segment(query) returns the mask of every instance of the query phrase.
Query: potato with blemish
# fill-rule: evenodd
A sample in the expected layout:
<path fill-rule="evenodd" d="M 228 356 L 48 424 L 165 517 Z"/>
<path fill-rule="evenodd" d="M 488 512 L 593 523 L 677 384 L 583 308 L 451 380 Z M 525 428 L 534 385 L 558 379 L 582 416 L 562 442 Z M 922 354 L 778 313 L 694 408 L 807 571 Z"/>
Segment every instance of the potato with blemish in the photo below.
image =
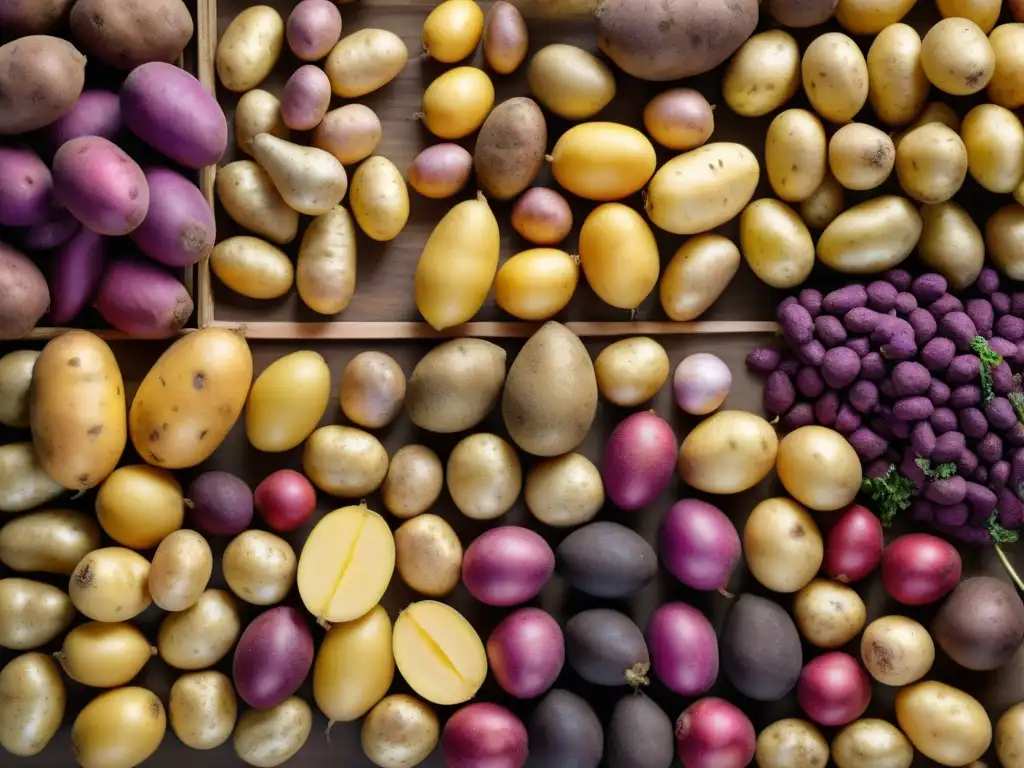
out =
<path fill-rule="evenodd" d="M 427 758 L 438 743 L 440 731 L 437 717 L 427 704 L 414 697 L 403 694 L 394 694 L 381 700 L 370 712 L 364 720 L 361 733 L 362 748 L 367 757 L 381 768 L 407 768 L 418 764 Z"/>
<path fill-rule="evenodd" d="M 264 606 L 281 602 L 295 583 L 297 564 L 295 552 L 287 541 L 269 532 L 257 530 L 247 530 L 240 534 L 227 545 L 222 558 L 222 570 L 226 582 L 234 594 L 249 603 Z"/>
<path fill-rule="evenodd" d="M 107 622 L 127 621 L 138 615 L 150 605 L 151 599 L 148 589 L 150 562 L 134 551 L 121 547 L 106 547 L 91 552 L 80 562 L 71 575 L 68 593 L 75 608 L 84 615 L 96 621 Z"/>
<path fill-rule="evenodd" d="M 921 63 L 922 41 L 916 30 L 906 24 L 898 23 L 885 28 L 873 41 L 866 58 L 869 77 L 868 99 L 876 115 L 881 122 L 890 126 L 908 125 L 923 110 L 930 91 L 930 84 Z"/>
<path fill-rule="evenodd" d="M 157 637 L 158 653 L 165 663 L 174 668 L 186 670 L 199 670 L 215 665 L 232 649 L 241 632 L 241 621 L 236 602 L 228 592 L 217 589 L 210 589 L 203 593 L 195 604 L 183 611 L 169 614 L 162 622 Z"/>
<path fill-rule="evenodd" d="M 993 77 L 996 63 L 994 50 L 983 30 L 973 21 L 963 18 L 945 18 L 930 28 L 922 42 L 921 62 L 925 72 L 930 82 L 943 92 L 956 96 L 969 95 L 983 91 Z"/>
<path fill-rule="evenodd" d="M 802 636 L 815 646 L 822 648 L 838 648 L 850 641 L 861 631 L 866 619 L 866 608 L 858 594 L 847 585 L 825 579 L 814 579 L 794 596 L 793 611 L 795 622 Z"/>
<path fill-rule="evenodd" d="M 881 683 L 892 686 L 905 686 L 918 680 L 928 673 L 932 666 L 935 656 L 934 644 L 927 630 L 921 624 L 907 617 L 893 615 L 879 618 L 869 624 L 864 631 L 861 641 L 861 657 L 868 672 Z"/>
<path fill-rule="evenodd" d="M 851 123 L 840 128 L 832 137 L 829 143 L 829 167 L 834 176 L 845 189 L 862 191 L 877 188 L 889 177 L 895 164 L 896 151 L 892 139 L 882 131 L 864 123 Z"/>
<path fill-rule="evenodd" d="M 770 30 L 750 37 L 734 55 L 725 72 L 722 85 L 724 99 L 731 109 L 740 116 L 755 117 L 765 115 L 779 108 L 792 98 L 800 88 L 801 80 L 800 51 L 796 40 L 788 33 L 782 30 Z"/>
<path fill-rule="evenodd" d="M 804 109 L 788 109 L 776 116 L 768 127 L 765 146 L 765 171 L 774 192 L 784 201 L 799 202 L 807 199 L 820 187 L 827 173 L 827 141 L 824 128 L 817 116 Z"/>
<path fill-rule="evenodd" d="M 212 749 L 224 743 L 231 737 L 237 718 L 237 703 L 235 691 L 230 679 L 220 672 L 209 670 L 184 674 L 175 681 L 170 690 L 168 711 L 171 728 L 180 741 L 192 749 L 203 750 Z"/>

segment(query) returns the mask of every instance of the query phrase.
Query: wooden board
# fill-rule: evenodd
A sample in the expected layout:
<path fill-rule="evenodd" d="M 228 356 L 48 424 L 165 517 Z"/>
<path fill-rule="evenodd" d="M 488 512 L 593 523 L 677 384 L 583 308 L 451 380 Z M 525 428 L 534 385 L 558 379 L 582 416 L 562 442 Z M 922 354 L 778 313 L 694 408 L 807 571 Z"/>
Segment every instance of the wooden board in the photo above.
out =
<path fill-rule="evenodd" d="M 679 600 L 698 606 L 719 630 L 731 601 L 717 593 L 698 593 L 684 587 L 662 568 L 656 580 L 630 602 L 598 601 L 574 593 L 555 575 L 534 603 L 552 613 L 561 623 L 581 609 L 609 604 L 630 614 L 642 628 L 653 609 L 664 601 Z M 661 518 L 676 499 L 695 496 L 719 505 L 740 529 L 748 513 L 761 499 L 784 493 L 773 475 L 756 487 L 736 496 L 716 497 L 695 493 L 677 479 L 648 509 L 626 514 L 607 504 L 598 519 L 614 520 L 633 528 L 655 545 Z M 724 407 L 760 412 L 761 380 L 747 373 L 742 360 L 751 347 L 771 341 L 768 336 L 682 336 L 663 339 L 674 367 L 684 356 L 700 351 L 713 351 L 730 366 L 736 379 Z M 1024 647 L 1005 668 L 989 673 L 965 672 L 940 655 L 932 676 L 963 688 L 979 698 L 993 719 L 1024 697 Z M 351 768 L 373 768 L 360 749 L 358 723 L 334 725 L 328 742 L 325 717 L 316 712 L 311 738 L 287 768 L 322 768 L 331 764 Z M 222 469 L 238 474 L 253 486 L 273 471 L 286 467 L 300 470 L 301 448 L 277 456 L 260 453 L 249 445 L 240 422 L 219 449 L 200 469 Z M 97 692 L 69 682 L 69 706 L 63 727 L 43 753 L 33 759 L 0 760 L 4 768 L 62 768 L 72 765 L 68 731 L 75 715 Z M 155 768 L 223 768 L 242 765 L 228 744 L 210 752 L 195 752 L 183 746 L 169 730 L 157 754 L 143 765 Z M 395 357 L 408 375 L 429 345 L 418 343 L 331 344 L 322 342 L 303 345 L 325 356 L 336 383 L 346 362 L 365 349 L 384 350 Z M 758 731 L 780 717 L 801 716 L 794 695 L 773 703 L 752 702 L 735 693 L 722 673 L 713 692 L 735 702 L 748 713 Z M 405 444 L 419 442 L 432 446 L 444 461 L 458 437 L 433 435 L 413 427 L 404 412 L 393 425 L 377 433 L 390 454 Z M 138 342 L 115 345 L 129 398 L 162 349 L 160 344 Z M 901 607 L 886 597 L 876 576 L 856 587 L 867 603 L 869 620 L 891 613 L 905 614 L 927 623 L 936 609 Z M 511 610 L 482 606 L 460 585 L 447 600 L 469 618 L 484 639 L 497 622 Z M 587 697 L 606 724 L 612 706 L 627 691 L 586 685 L 566 666 L 557 684 Z M 601 403 L 591 432 L 579 451 L 598 462 L 608 433 L 630 411 Z M 433 511 L 452 523 L 465 546 L 494 523 L 474 522 L 459 514 L 445 491 Z M 179 673 L 154 657 L 134 682 L 157 692 L 166 705 L 169 687 Z M 681 439 L 697 421 L 676 409 L 669 388 L 665 386 L 650 405 L 670 422 Z M 536 523 L 520 498 L 512 510 L 496 523 L 526 525 L 539 531 L 554 546 L 567 534 Z M 965 552 L 965 574 L 1003 577 L 993 552 Z M 256 374 L 280 356 L 296 349 L 295 343 L 253 343 Z M 478 700 L 500 702 L 527 719 L 533 704 L 510 699 L 489 677 Z M 775 599 L 789 609 L 790 597 L 771 594 L 756 584 L 741 564 L 728 588 L 735 593 L 750 591 Z M 396 575 L 383 601 L 392 618 L 416 596 Z M 309 524 L 286 537 L 298 553 L 315 519 L 345 502 L 319 493 L 317 512 Z M 656 682 L 647 690 L 674 720 L 691 700 L 672 694 Z M 892 720 L 894 689 L 875 684 L 869 714 Z M 163 612 L 151 607 L 136 622 L 153 641 Z M 219 563 L 227 538 L 212 538 L 216 562 L 212 586 L 225 587 Z M 343 422 L 335 393 L 323 420 L 323 424 Z M 499 413 L 495 413 L 479 428 L 506 435 Z M 1024 569 L 1024 545 L 1009 551 L 1018 569 Z M 90 493 L 69 505 L 91 510 L 95 494 Z M 587 340 L 590 355 L 595 356 L 609 340 Z M 246 624 L 262 610 L 241 604 Z M 443 768 L 444 762 L 437 750 L 424 766 Z M 311 684 L 308 679 L 298 693 L 312 704 Z M 504 341 L 510 361 L 522 342 Z M 376 493 L 367 500 L 372 509 L 384 511 Z M 294 590 L 286 602 L 305 612 Z M 197 470 L 176 473 L 186 486 Z M 230 676 L 231 655 L 216 667 Z M 13 433 L 0 431 L 0 445 L 18 437 Z M 397 677 L 392 692 L 409 691 L 403 681 Z M 309 615 L 308 622 L 318 640 L 323 635 Z M 818 514 L 818 522 L 825 526 L 832 515 Z M 65 588 L 66 580 L 42 577 Z M 446 718 L 452 708 L 438 708 L 439 716 Z M 858 654 L 857 640 L 844 650 Z M 138 461 L 131 449 L 123 462 Z M 1 651 L 0 666 L 13 654 Z M 816 653 L 805 645 L 805 660 Z M 524 472 L 533 462 L 524 455 Z M 920 758 L 916 766 L 934 765 Z M 836 729 L 824 729 L 830 739 Z M 55 651 L 56 642 L 42 650 Z M 399 522 L 388 516 L 393 528 Z"/>

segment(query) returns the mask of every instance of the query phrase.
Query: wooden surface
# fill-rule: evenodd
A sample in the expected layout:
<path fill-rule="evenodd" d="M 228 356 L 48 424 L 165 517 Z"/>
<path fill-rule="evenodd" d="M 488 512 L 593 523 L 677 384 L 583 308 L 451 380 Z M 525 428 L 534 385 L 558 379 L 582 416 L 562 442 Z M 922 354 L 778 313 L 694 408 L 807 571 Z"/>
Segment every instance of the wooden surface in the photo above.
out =
<path fill-rule="evenodd" d="M 556 574 L 534 603 L 551 612 L 561 623 L 579 610 L 607 603 L 624 610 L 643 628 L 652 610 L 663 601 L 680 600 L 698 606 L 719 630 L 731 601 L 717 593 L 698 593 L 684 587 L 662 568 L 656 579 L 632 601 L 620 603 L 595 600 L 571 591 Z M 731 367 L 735 380 L 725 407 L 760 412 L 761 381 L 747 373 L 742 360 L 751 347 L 771 342 L 769 336 L 674 336 L 663 339 L 674 367 L 684 356 L 700 351 L 714 351 Z M 740 530 L 749 511 L 762 499 L 783 493 L 772 475 L 752 490 L 735 496 L 717 497 L 694 493 L 677 478 L 657 500 L 642 512 L 624 513 L 607 504 L 598 517 L 631 526 L 654 545 L 663 513 L 678 499 L 696 496 L 713 502 L 726 511 Z M 969 673 L 956 667 L 940 653 L 932 676 L 968 690 L 982 701 L 993 719 L 1024 696 L 1024 648 L 1005 668 L 989 673 Z M 252 486 L 279 468 L 300 469 L 301 447 L 284 454 L 270 455 L 258 452 L 248 444 L 241 421 L 214 455 L 197 470 L 176 473 L 185 486 L 199 470 L 220 469 L 237 473 Z M 359 724 L 337 724 L 325 739 L 326 719 L 316 711 L 311 737 L 288 768 L 321 768 L 328 765 L 349 768 L 372 768 L 359 747 Z M 97 691 L 68 682 L 69 705 L 63 728 L 41 755 L 28 759 L 4 757 L 3 768 L 64 768 L 72 765 L 68 733 L 75 714 Z M 318 351 L 327 359 L 335 385 L 346 362 L 362 350 L 377 349 L 393 354 L 408 375 L 430 344 L 402 342 L 364 344 L 315 343 L 301 346 Z M 507 515 L 492 523 L 474 522 L 459 514 L 445 491 L 433 511 L 452 523 L 465 546 L 492 524 L 523 524 L 541 532 L 554 547 L 567 533 L 544 527 L 531 518 L 521 498 Z M 228 744 L 211 752 L 197 752 L 184 747 L 169 729 L 157 754 L 144 765 L 156 768 L 222 768 L 242 765 Z M 769 704 L 750 701 L 735 693 L 722 673 L 713 692 L 735 702 L 748 713 L 758 731 L 780 717 L 801 715 L 794 696 Z M 420 441 L 433 447 L 444 460 L 459 436 L 436 436 L 413 427 L 404 412 L 393 425 L 376 433 L 391 455 L 402 445 Z M 163 347 L 157 343 L 115 344 L 129 398 Z M 891 613 L 904 613 L 927 623 L 936 607 L 908 609 L 887 599 L 876 576 L 856 587 L 867 603 L 869 620 Z M 498 621 L 512 610 L 481 606 L 460 585 L 447 600 L 470 619 L 484 640 Z M 566 666 L 557 684 L 587 697 L 606 724 L 612 706 L 627 691 L 586 685 Z M 580 451 L 598 463 L 605 440 L 616 423 L 631 411 L 601 403 L 593 426 Z M 134 682 L 156 691 L 166 704 L 168 691 L 178 673 L 154 657 Z M 672 424 L 680 440 L 698 420 L 683 414 L 675 407 L 667 385 L 650 404 Z M 1002 576 L 993 551 L 983 553 L 965 552 L 965 574 Z M 256 375 L 278 357 L 296 349 L 296 343 L 253 343 Z M 500 702 L 527 719 L 533 705 L 507 697 L 489 677 L 478 700 Z M 756 584 L 741 564 L 728 588 L 737 594 L 748 590 L 777 600 L 789 609 L 790 597 L 771 594 Z M 383 601 L 392 617 L 417 596 L 395 576 Z M 313 523 L 324 513 L 345 503 L 319 493 L 317 512 L 306 526 L 286 537 L 298 553 Z M 672 694 L 656 682 L 647 690 L 674 720 L 691 700 Z M 891 719 L 894 690 L 875 683 L 869 714 Z M 136 620 L 150 639 L 154 639 L 163 612 L 152 607 Z M 228 538 L 211 538 L 216 562 L 212 586 L 225 587 L 218 561 Z M 478 430 L 506 435 L 499 413 L 494 413 Z M 343 423 L 335 394 L 321 423 Z M 95 494 L 90 493 L 69 505 L 91 510 Z M 240 603 L 245 624 L 263 609 Z M 592 339 L 586 342 L 592 357 L 611 341 Z M 1024 546 L 1010 551 L 1018 569 L 1024 569 Z M 522 342 L 504 341 L 510 361 Z M 424 765 L 433 768 L 444 767 L 438 751 Z M 377 493 L 367 500 L 372 509 L 384 512 Z M 309 678 L 298 693 L 312 704 Z M 294 589 L 286 602 L 305 612 Z M 230 675 L 231 654 L 216 667 Z M 0 432 L 0 443 L 12 441 L 17 434 Z M 308 622 L 318 640 L 323 635 L 309 615 Z M 408 691 L 398 675 L 392 691 Z M 818 523 L 826 526 L 832 514 L 817 514 Z M 130 447 L 123 463 L 138 461 Z M 66 588 L 66 579 L 41 577 Z M 13 655 L 5 650 L 0 653 L 0 665 Z M 805 644 L 805 661 L 816 652 Z M 523 455 L 524 473 L 533 461 Z M 443 719 L 452 709 L 437 708 Z M 845 650 L 857 653 L 857 640 Z M 56 651 L 59 641 L 42 650 Z M 394 528 L 400 522 L 386 515 Z M 829 738 L 836 729 L 824 729 Z M 921 759 L 917 766 L 932 765 Z"/>

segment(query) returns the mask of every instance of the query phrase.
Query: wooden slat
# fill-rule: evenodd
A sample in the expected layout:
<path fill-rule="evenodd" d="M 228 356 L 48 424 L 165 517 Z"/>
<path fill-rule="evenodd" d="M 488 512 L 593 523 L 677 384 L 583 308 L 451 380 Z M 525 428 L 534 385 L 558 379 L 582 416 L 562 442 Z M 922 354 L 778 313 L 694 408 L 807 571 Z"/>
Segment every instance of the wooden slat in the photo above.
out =
<path fill-rule="evenodd" d="M 197 0 L 197 75 L 200 82 L 214 98 L 216 98 L 215 67 L 215 57 L 218 31 L 217 10 L 217 0 Z M 196 290 L 194 294 L 197 314 L 197 324 L 199 328 L 205 327 L 214 320 L 214 307 L 208 258 L 200 261 L 196 266 Z M 217 167 L 213 165 L 200 169 L 200 188 L 211 209 L 215 209 L 214 190 Z"/>

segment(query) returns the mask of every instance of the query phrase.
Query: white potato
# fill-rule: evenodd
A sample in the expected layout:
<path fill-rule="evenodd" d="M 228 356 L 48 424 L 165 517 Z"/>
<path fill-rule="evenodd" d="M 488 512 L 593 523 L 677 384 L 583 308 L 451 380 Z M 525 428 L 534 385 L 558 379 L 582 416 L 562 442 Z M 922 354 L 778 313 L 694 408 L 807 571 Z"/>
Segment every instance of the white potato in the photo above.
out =
<path fill-rule="evenodd" d="M 731 60 L 723 76 L 722 91 L 724 99 L 731 109 L 739 115 L 747 117 L 755 117 L 765 115 L 779 108 L 791 99 L 801 87 L 800 49 L 796 41 L 788 32 L 776 29 L 753 35 L 740 47 Z"/>
<path fill-rule="evenodd" d="M 244 93 L 236 105 L 234 116 L 234 126 L 236 145 L 247 154 L 252 155 L 252 139 L 260 133 L 268 133 L 286 140 L 290 138 L 290 131 L 283 121 L 280 102 L 277 97 L 265 90 L 255 89 Z"/>
<path fill-rule="evenodd" d="M 982 104 L 971 109 L 963 119 L 960 132 L 967 154 L 969 172 L 980 185 L 991 192 L 1006 194 L 1013 193 L 1024 178 L 1024 127 L 1018 117 L 1008 109 L 994 104 Z"/>
<path fill-rule="evenodd" d="M 916 246 L 922 231 L 922 219 L 916 208 L 906 199 L 895 196 L 882 196 L 855 206 L 843 212 L 824 230 L 817 243 L 817 256 L 827 266 L 848 274 L 872 274 L 892 268 L 907 258 Z"/>
<path fill-rule="evenodd" d="M 832 32 L 817 37 L 805 50 L 801 65 L 804 89 L 815 112 L 827 120 L 841 124 L 850 122 L 866 103 L 868 95 L 868 69 L 864 55 L 854 41 L 842 33 Z"/>
<path fill-rule="evenodd" d="M 298 232 L 299 213 L 288 206 L 275 187 L 271 177 L 255 162 L 247 160 L 231 162 L 218 170 L 215 185 L 217 197 L 230 217 L 241 226 L 278 244 L 290 243 Z"/>
<path fill-rule="evenodd" d="M 984 31 L 973 21 L 963 18 L 945 18 L 930 28 L 922 42 L 921 60 L 925 72 L 930 82 L 942 91 L 955 96 L 970 95 L 984 90 L 994 75 L 995 67 L 995 53 Z"/>
<path fill-rule="evenodd" d="M 822 184 L 827 172 L 827 144 L 825 130 L 819 118 L 807 110 L 799 109 L 789 109 L 776 116 L 770 124 L 766 135 L 765 154 L 765 170 L 773 190 L 783 201 L 798 202 L 808 199 Z"/>
<path fill-rule="evenodd" d="M 737 273 L 741 259 L 740 251 L 729 238 L 713 234 L 702 234 L 687 239 L 679 248 L 670 260 L 660 280 L 659 293 L 661 304 L 667 316 L 676 321 L 688 321 L 697 319 L 723 294 Z"/>
<path fill-rule="evenodd" d="M 921 63 L 922 40 L 916 31 L 907 24 L 897 23 L 883 29 L 873 41 L 866 58 L 869 78 L 868 99 L 875 114 L 882 123 L 891 126 L 903 126 L 913 121 L 923 110 L 930 90 L 930 84 Z"/>
<path fill-rule="evenodd" d="M 882 131 L 865 123 L 851 123 L 840 128 L 832 137 L 829 144 L 829 163 L 832 174 L 843 187 L 852 190 L 869 190 L 880 186 L 891 175 L 895 162 L 895 147 L 890 137 Z"/>

